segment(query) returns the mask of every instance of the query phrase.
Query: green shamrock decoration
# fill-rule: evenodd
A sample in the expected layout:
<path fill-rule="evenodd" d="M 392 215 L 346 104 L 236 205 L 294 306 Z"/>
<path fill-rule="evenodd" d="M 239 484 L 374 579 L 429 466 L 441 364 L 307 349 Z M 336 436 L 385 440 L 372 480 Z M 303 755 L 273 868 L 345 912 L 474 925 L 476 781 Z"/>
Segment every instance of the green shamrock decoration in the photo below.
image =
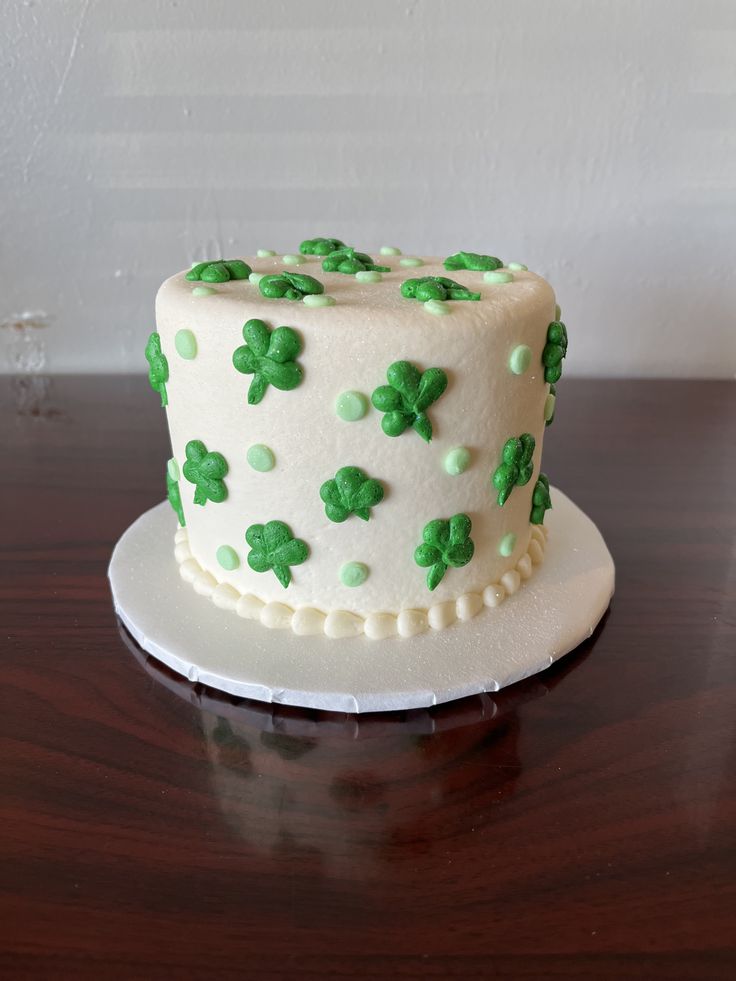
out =
<path fill-rule="evenodd" d="M 347 465 L 336 472 L 335 477 L 324 482 L 320 490 L 320 496 L 325 505 L 326 516 L 332 521 L 339 523 L 345 521 L 352 513 L 366 522 L 370 519 L 370 508 L 380 503 L 384 496 L 384 488 L 378 480 L 370 478 L 359 468 Z"/>
<path fill-rule="evenodd" d="M 490 271 L 498 269 L 503 266 L 502 260 L 497 257 L 469 252 L 462 251 L 448 257 L 444 261 L 444 267 L 449 271 L 461 270 L 462 269 L 476 271 Z"/>
<path fill-rule="evenodd" d="M 169 368 L 166 356 L 162 353 L 160 335 L 156 332 L 151 332 L 145 350 L 145 356 L 149 366 L 148 378 L 152 389 L 160 394 L 162 407 L 166 406 L 168 402 L 166 383 L 169 379 Z"/>
<path fill-rule="evenodd" d="M 546 344 L 542 353 L 542 363 L 544 367 L 544 373 L 545 381 L 553 384 L 558 382 L 562 375 L 562 361 L 566 356 L 568 345 L 568 338 L 565 324 L 560 321 L 554 321 L 549 324 L 547 331 Z"/>
<path fill-rule="evenodd" d="M 493 474 L 492 482 L 498 492 L 497 501 L 500 506 L 504 505 L 514 487 L 525 485 L 531 478 L 533 471 L 532 457 L 535 447 L 535 439 L 530 433 L 524 433 L 520 437 L 507 439 L 502 451 L 502 462 Z"/>
<path fill-rule="evenodd" d="M 549 419 L 545 421 L 545 426 L 551 425 L 554 420 L 555 416 L 556 407 L 555 406 Z M 549 394 L 556 397 L 556 385 L 551 383 L 550 387 Z"/>
<path fill-rule="evenodd" d="M 540 472 L 533 491 L 532 498 L 532 506 L 530 516 L 530 522 L 533 524 L 542 524 L 544 520 L 545 511 L 552 508 L 549 487 L 549 481 L 546 475 Z"/>
<path fill-rule="evenodd" d="M 427 276 L 406 280 L 401 285 L 401 293 L 404 297 L 424 302 L 435 299 L 440 300 L 480 300 L 480 293 L 472 292 L 460 284 L 448 278 L 436 276 Z"/>
<path fill-rule="evenodd" d="M 232 280 L 241 280 L 248 279 L 252 271 L 248 264 L 238 259 L 207 261 L 195 265 L 186 275 L 186 279 L 190 281 L 200 281 L 214 283 L 220 283 Z"/>
<path fill-rule="evenodd" d="M 385 414 L 381 423 L 383 431 L 389 436 L 399 436 L 410 426 L 428 443 L 432 437 L 432 424 L 426 413 L 427 408 L 440 398 L 447 386 L 447 376 L 441 368 L 429 368 L 422 373 L 412 363 L 405 361 L 397 361 L 390 365 L 387 371 L 388 384 L 376 388 L 372 394 L 372 402 L 374 407 Z"/>
<path fill-rule="evenodd" d="M 229 496 L 224 480 L 229 468 L 224 456 L 218 452 L 208 452 L 204 443 L 199 440 L 193 440 L 188 442 L 185 449 L 186 461 L 183 466 L 183 474 L 188 481 L 195 484 L 194 503 L 204 506 L 209 500 L 215 503 L 221 503 Z"/>
<path fill-rule="evenodd" d="M 166 480 L 167 494 L 167 498 L 172 508 L 177 515 L 180 526 L 184 527 L 186 523 L 184 516 L 179 486 L 178 481 L 174 480 L 167 471 Z"/>
<path fill-rule="evenodd" d="M 346 274 L 353 274 L 357 272 L 367 270 L 372 271 L 389 272 L 391 267 L 376 265 L 368 254 L 357 252 L 352 248 L 346 247 L 329 254 L 322 262 L 322 269 L 326 272 L 338 272 Z"/>
<path fill-rule="evenodd" d="M 338 239 L 326 237 L 318 237 L 313 239 L 303 241 L 300 246 L 299 251 L 303 254 L 321 256 L 326 256 L 340 249 L 345 248 L 344 243 Z"/>
<path fill-rule="evenodd" d="M 273 571 L 282 586 L 287 589 L 292 577 L 290 567 L 305 562 L 309 553 L 309 548 L 303 540 L 294 538 L 289 527 L 283 522 L 274 520 L 264 524 L 253 524 L 246 531 L 245 538 L 251 549 L 247 557 L 248 565 L 256 572 Z"/>
<path fill-rule="evenodd" d="M 433 520 L 426 524 L 423 531 L 423 543 L 415 549 L 414 557 L 416 564 L 429 570 L 426 579 L 429 590 L 433 591 L 441 581 L 449 567 L 459 568 L 468 564 L 474 555 L 474 542 L 469 538 L 472 525 L 470 519 L 466 514 L 460 513 L 448 520 L 440 519 Z"/>
<path fill-rule="evenodd" d="M 324 293 L 324 285 L 313 277 L 305 274 L 282 272 L 284 273 L 262 276 L 258 283 L 259 290 L 264 297 L 272 299 L 284 298 L 294 301 L 302 300 L 305 295 L 315 295 Z"/>
<path fill-rule="evenodd" d="M 291 327 L 281 326 L 272 331 L 263 320 L 251 319 L 243 326 L 243 336 L 246 343 L 235 350 L 232 359 L 235 369 L 244 374 L 254 374 L 248 393 L 248 403 L 252 405 L 260 403 L 269 384 L 280 390 L 286 391 L 291 390 L 299 385 L 302 379 L 302 368 L 295 360 L 301 351 L 301 339 Z"/>

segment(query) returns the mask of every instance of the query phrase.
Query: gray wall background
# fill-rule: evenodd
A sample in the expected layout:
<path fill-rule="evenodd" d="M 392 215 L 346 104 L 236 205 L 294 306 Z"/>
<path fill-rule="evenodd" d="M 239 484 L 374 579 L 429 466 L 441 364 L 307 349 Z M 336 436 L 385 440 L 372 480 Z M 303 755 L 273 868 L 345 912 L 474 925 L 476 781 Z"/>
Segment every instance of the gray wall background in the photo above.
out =
<path fill-rule="evenodd" d="M 142 346 L 153 325 L 153 299 L 160 280 L 199 259 L 252 253 L 260 247 L 294 251 L 303 237 L 329 233 L 369 250 L 390 243 L 410 253 L 447 254 L 460 248 L 489 252 L 526 263 L 554 283 L 571 336 L 570 374 L 733 376 L 736 366 L 736 4 L 731 0 L 384 0 L 320 0 L 255 2 L 238 0 L 1 0 L 3 89 L 0 125 L 0 371 L 143 371 Z"/>

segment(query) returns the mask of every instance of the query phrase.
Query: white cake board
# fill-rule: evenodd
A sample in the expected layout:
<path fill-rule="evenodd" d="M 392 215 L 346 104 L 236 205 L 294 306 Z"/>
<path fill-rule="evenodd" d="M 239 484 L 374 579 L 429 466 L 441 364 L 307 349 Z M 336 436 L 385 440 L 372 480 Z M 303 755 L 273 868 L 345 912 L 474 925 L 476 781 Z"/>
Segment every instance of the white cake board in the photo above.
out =
<path fill-rule="evenodd" d="M 375 712 L 423 708 L 482 692 L 494 691 L 543 670 L 591 635 L 607 608 L 614 590 L 614 563 L 601 535 L 591 520 L 559 490 L 552 489 L 553 509 L 544 517 L 550 532 L 542 565 L 535 567 L 532 578 L 497 608 L 485 609 L 470 621 L 410 638 L 333 640 L 322 636 L 296 636 L 289 630 L 273 630 L 218 608 L 180 578 L 173 552 L 176 518 L 167 501 L 153 508 L 132 524 L 117 543 L 110 562 L 109 575 L 117 615 L 140 647 L 189 680 L 249 699 L 340 712 Z"/>

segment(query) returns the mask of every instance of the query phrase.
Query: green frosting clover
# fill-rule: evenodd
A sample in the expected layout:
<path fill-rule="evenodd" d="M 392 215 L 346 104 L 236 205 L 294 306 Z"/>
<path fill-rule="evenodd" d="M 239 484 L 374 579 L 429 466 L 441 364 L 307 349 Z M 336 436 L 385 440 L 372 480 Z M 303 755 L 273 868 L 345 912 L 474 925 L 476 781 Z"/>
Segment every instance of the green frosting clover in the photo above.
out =
<path fill-rule="evenodd" d="M 370 517 L 370 508 L 380 503 L 384 496 L 384 488 L 378 480 L 370 478 L 359 468 L 347 465 L 336 472 L 335 477 L 324 482 L 320 489 L 320 496 L 325 505 L 326 516 L 332 521 L 339 523 L 345 521 L 352 513 L 366 522 Z"/>
<path fill-rule="evenodd" d="M 391 267 L 376 265 L 368 254 L 357 252 L 352 248 L 346 247 L 329 254 L 322 262 L 322 269 L 326 272 L 338 272 L 346 274 L 354 274 L 361 271 L 389 272 Z"/>
<path fill-rule="evenodd" d="M 453 271 L 462 269 L 476 271 L 490 271 L 498 269 L 503 266 L 502 260 L 497 257 L 469 252 L 462 251 L 448 257 L 444 261 L 444 267 L 449 271 Z"/>
<path fill-rule="evenodd" d="M 287 272 L 262 276 L 258 283 L 259 290 L 264 297 L 273 299 L 284 298 L 294 301 L 302 300 L 305 295 L 315 295 L 324 293 L 324 285 L 310 275 Z"/>
<path fill-rule="evenodd" d="M 246 530 L 245 539 L 251 549 L 247 557 L 248 565 L 256 572 L 273 571 L 277 578 L 284 588 L 288 587 L 292 579 L 290 567 L 305 562 L 309 553 L 309 548 L 303 540 L 294 538 L 288 525 L 281 521 L 274 520 L 264 524 L 253 524 Z"/>
<path fill-rule="evenodd" d="M 410 426 L 428 443 L 432 437 L 432 424 L 425 411 L 445 392 L 447 384 L 447 376 L 441 368 L 430 368 L 421 373 L 412 363 L 405 361 L 397 361 L 390 365 L 387 371 L 388 385 L 380 386 L 371 394 L 374 407 L 385 414 L 381 423 L 384 433 L 392 437 L 399 436 Z"/>
<path fill-rule="evenodd" d="M 208 452 L 204 443 L 199 440 L 190 440 L 185 447 L 186 461 L 183 466 L 183 474 L 188 481 L 195 484 L 194 503 L 204 506 L 209 499 L 215 503 L 221 503 L 229 496 L 224 480 L 229 468 L 224 456 L 218 452 Z"/>
<path fill-rule="evenodd" d="M 232 359 L 235 369 L 244 374 L 254 374 L 248 393 L 248 403 L 252 405 L 260 403 L 269 384 L 280 390 L 291 390 L 298 386 L 302 379 L 302 368 L 295 360 L 302 348 L 301 339 L 291 327 L 281 326 L 272 331 L 265 322 L 259 319 L 251 319 L 243 326 L 243 336 L 246 343 L 235 350 Z"/>
<path fill-rule="evenodd" d="M 156 332 L 152 332 L 146 345 L 145 356 L 149 366 L 148 378 L 152 389 L 160 394 L 162 407 L 168 405 L 166 383 L 169 379 L 169 368 L 166 356 L 162 353 L 160 335 Z"/>
<path fill-rule="evenodd" d="M 459 568 L 468 564 L 474 555 L 474 542 L 470 539 L 471 521 L 467 514 L 459 513 L 448 520 L 440 519 L 433 520 L 426 524 L 423 530 L 423 543 L 415 549 L 414 557 L 416 564 L 423 568 L 430 567 L 426 579 L 428 587 L 432 592 L 441 581 L 448 567 Z"/>
<path fill-rule="evenodd" d="M 340 239 L 325 237 L 318 237 L 313 239 L 303 241 L 300 246 L 299 251 L 303 254 L 321 256 L 326 256 L 340 249 L 345 248 L 344 244 Z"/>
<path fill-rule="evenodd" d="M 548 326 L 545 346 L 542 353 L 542 363 L 544 367 L 544 373 L 545 381 L 552 383 L 558 382 L 562 375 L 562 361 L 566 356 L 568 345 L 567 333 L 565 324 L 560 321 L 553 321 Z"/>
<path fill-rule="evenodd" d="M 533 491 L 532 498 L 532 506 L 530 516 L 530 522 L 533 524 L 542 524 L 544 520 L 545 511 L 552 508 L 549 487 L 549 481 L 546 475 L 540 472 Z"/>
<path fill-rule="evenodd" d="M 179 486 L 178 481 L 173 479 L 167 471 L 166 480 L 167 494 L 167 498 L 172 508 L 177 515 L 180 526 L 184 527 L 186 523 L 184 516 Z"/>
<path fill-rule="evenodd" d="M 480 293 L 472 292 L 460 284 L 448 278 L 436 276 L 427 276 L 406 280 L 401 285 L 401 293 L 404 297 L 424 302 L 435 299 L 440 300 L 480 300 Z"/>
<path fill-rule="evenodd" d="M 190 281 L 199 281 L 215 283 L 220 283 L 232 280 L 243 280 L 249 277 L 252 271 L 248 264 L 238 259 L 207 261 L 195 265 L 186 275 L 186 279 Z"/>
<path fill-rule="evenodd" d="M 507 439 L 502 451 L 502 462 L 493 474 L 492 482 L 498 492 L 497 501 L 500 506 L 504 505 L 514 487 L 525 485 L 531 478 L 533 470 L 532 456 L 535 448 L 535 439 L 530 433 L 524 433 L 520 437 Z"/>

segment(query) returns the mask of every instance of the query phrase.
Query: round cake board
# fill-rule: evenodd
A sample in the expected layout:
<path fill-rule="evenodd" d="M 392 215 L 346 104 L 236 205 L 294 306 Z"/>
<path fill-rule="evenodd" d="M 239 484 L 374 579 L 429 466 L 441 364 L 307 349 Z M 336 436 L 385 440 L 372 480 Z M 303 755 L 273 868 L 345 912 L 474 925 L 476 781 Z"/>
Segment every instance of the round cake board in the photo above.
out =
<path fill-rule="evenodd" d="M 495 608 L 484 609 L 472 620 L 412 637 L 376 641 L 363 637 L 336 641 L 322 636 L 297 636 L 289 630 L 274 630 L 219 608 L 180 578 L 173 552 L 176 518 L 167 501 L 138 517 L 118 541 L 111 558 L 109 576 L 117 615 L 140 647 L 189 680 L 238 696 L 262 701 L 339 712 L 377 712 L 423 708 L 482 692 L 495 691 L 543 670 L 591 635 L 607 608 L 614 590 L 614 562 L 594 523 L 561 491 L 552 489 L 553 508 L 544 519 L 550 530 L 543 561 L 519 590 Z"/>

